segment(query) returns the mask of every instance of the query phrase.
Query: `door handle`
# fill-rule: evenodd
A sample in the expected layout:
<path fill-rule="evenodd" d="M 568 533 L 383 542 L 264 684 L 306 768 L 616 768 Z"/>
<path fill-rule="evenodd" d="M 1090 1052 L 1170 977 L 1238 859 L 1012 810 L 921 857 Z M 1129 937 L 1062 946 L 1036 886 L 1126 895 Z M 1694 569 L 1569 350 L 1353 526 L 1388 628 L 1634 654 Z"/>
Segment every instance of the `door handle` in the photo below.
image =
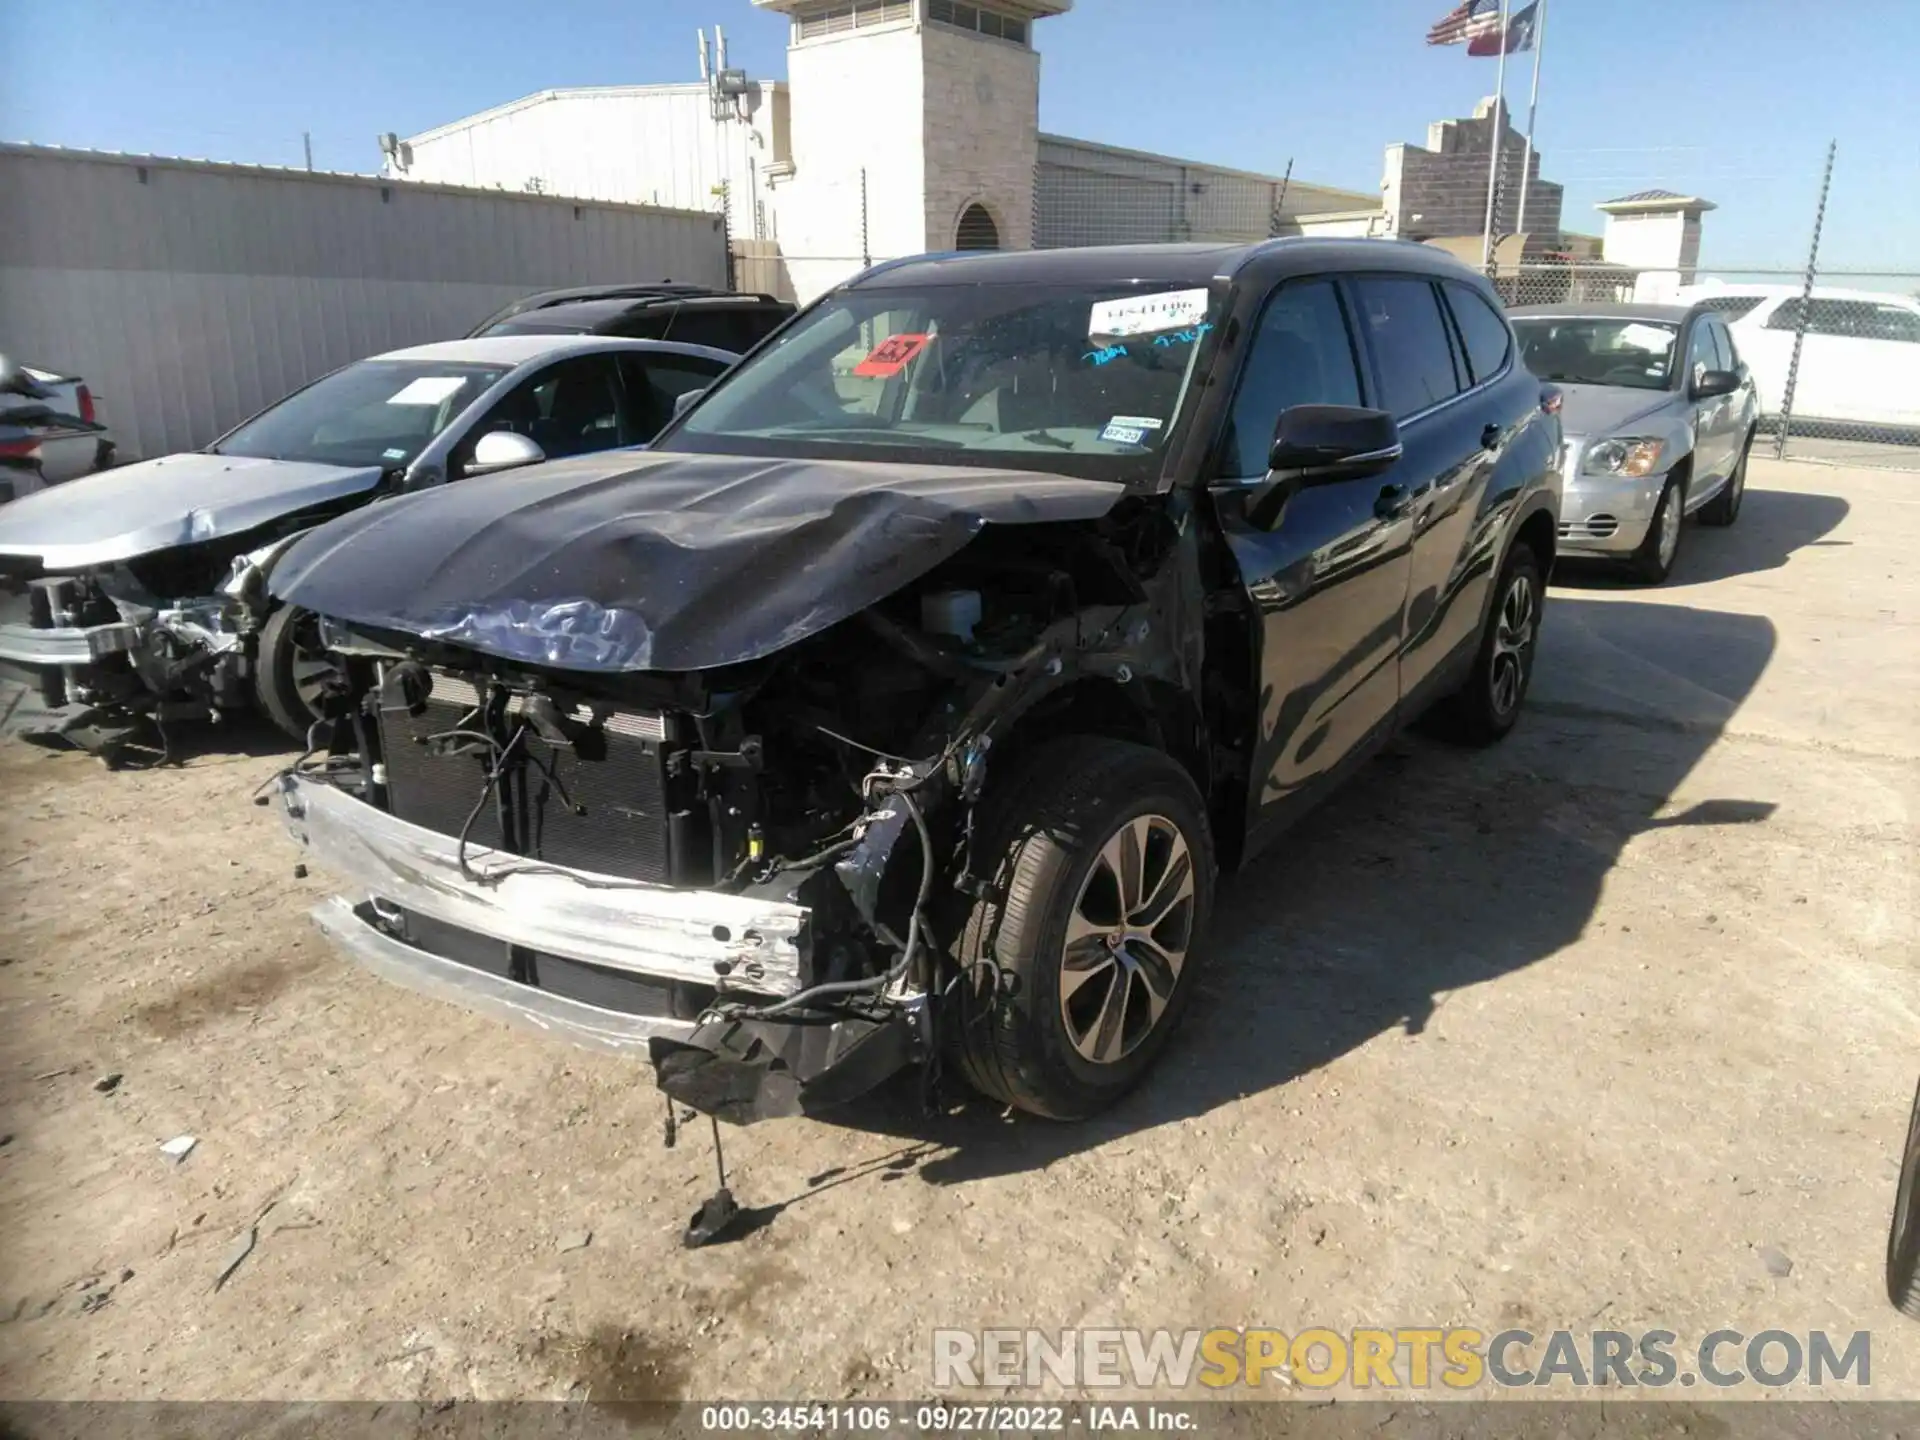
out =
<path fill-rule="evenodd" d="M 1496 423 L 1489 423 L 1484 428 L 1481 435 L 1481 447 L 1486 450 L 1493 451 L 1498 449 L 1504 432 L 1501 426 Z"/>

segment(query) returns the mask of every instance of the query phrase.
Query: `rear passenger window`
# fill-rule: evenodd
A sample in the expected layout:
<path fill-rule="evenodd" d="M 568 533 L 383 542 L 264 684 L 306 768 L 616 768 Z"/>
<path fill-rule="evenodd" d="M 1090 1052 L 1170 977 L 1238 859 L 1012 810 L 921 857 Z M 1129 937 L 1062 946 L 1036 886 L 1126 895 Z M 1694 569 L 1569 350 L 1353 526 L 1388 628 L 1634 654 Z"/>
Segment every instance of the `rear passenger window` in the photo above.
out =
<path fill-rule="evenodd" d="M 737 319 L 733 312 L 722 310 L 695 310 L 684 307 L 674 317 L 663 338 L 676 342 L 736 352 L 740 349 Z"/>
<path fill-rule="evenodd" d="M 1332 283 L 1325 281 L 1287 283 L 1269 300 L 1253 338 L 1223 439 L 1219 473 L 1222 478 L 1250 479 L 1264 475 L 1278 418 L 1283 410 L 1299 404 L 1360 405 L 1361 393 L 1352 342 L 1341 303 Z"/>
<path fill-rule="evenodd" d="M 1382 392 L 1382 406 L 1400 420 L 1454 396 L 1462 387 L 1457 376 L 1452 347 L 1433 284 L 1424 279 L 1371 277 L 1356 282 L 1362 320 L 1378 368 Z"/>
<path fill-rule="evenodd" d="M 1503 369 L 1511 352 L 1512 338 L 1505 320 L 1482 295 L 1470 287 L 1449 281 L 1443 287 L 1464 344 L 1471 372 L 1472 383 L 1479 384 L 1491 379 Z"/>

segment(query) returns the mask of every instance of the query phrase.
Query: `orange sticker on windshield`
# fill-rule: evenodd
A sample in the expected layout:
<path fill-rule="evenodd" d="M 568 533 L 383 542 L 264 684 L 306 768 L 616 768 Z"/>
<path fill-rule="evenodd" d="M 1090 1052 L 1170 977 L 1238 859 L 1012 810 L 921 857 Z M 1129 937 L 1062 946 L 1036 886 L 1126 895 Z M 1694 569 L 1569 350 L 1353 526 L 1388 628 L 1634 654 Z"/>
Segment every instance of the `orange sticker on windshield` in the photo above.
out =
<path fill-rule="evenodd" d="M 853 375 L 872 378 L 890 378 L 897 375 L 909 364 L 921 354 L 934 337 L 928 333 L 902 333 L 887 338 L 874 348 L 854 369 Z"/>

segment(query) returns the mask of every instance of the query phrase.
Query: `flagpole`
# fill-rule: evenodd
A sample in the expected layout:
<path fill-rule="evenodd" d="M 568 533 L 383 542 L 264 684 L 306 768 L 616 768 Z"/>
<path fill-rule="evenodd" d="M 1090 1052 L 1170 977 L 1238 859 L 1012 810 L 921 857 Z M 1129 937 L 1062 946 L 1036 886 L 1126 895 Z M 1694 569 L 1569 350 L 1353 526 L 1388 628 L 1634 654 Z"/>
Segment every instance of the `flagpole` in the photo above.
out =
<path fill-rule="evenodd" d="M 1483 270 L 1490 267 L 1492 258 L 1495 200 L 1504 126 L 1504 75 L 1506 63 L 1507 29 L 1511 0 L 1502 0 L 1499 63 L 1497 77 L 1497 95 L 1491 119 L 1490 161 L 1485 221 L 1483 233 Z"/>
<path fill-rule="evenodd" d="M 1525 221 L 1530 183 L 1529 175 L 1533 150 L 1533 139 L 1537 107 L 1547 5 L 1547 0 L 1539 0 L 1538 18 L 1532 38 L 1535 55 L 1521 179 L 1521 193 L 1516 230 L 1524 235 L 1526 231 Z"/>

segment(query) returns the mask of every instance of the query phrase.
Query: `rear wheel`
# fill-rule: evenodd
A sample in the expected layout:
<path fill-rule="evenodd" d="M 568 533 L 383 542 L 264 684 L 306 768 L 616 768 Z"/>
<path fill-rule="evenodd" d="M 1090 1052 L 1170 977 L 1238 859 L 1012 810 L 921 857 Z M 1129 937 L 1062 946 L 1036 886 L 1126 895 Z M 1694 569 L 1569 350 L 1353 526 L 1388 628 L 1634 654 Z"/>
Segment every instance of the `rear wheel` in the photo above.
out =
<path fill-rule="evenodd" d="M 1074 737 L 1048 743 L 1005 780 L 982 836 L 981 857 L 997 856 L 991 892 L 974 907 L 960 939 L 959 1024 L 953 1042 L 956 1063 L 972 1085 L 989 1096 L 1042 1116 L 1069 1120 L 1090 1115 L 1116 1100 L 1149 1069 L 1188 1004 L 1214 891 L 1214 853 L 1202 799 L 1186 772 L 1166 755 L 1143 746 L 1097 737 Z"/>
<path fill-rule="evenodd" d="M 1703 524 L 1718 527 L 1731 526 L 1737 519 L 1744 494 L 1748 457 L 1754 436 L 1749 431 L 1728 481 L 1719 493 L 1699 511 L 1699 518 Z"/>
<path fill-rule="evenodd" d="M 1531 679 L 1544 594 L 1539 561 L 1529 545 L 1516 545 L 1500 575 L 1472 671 L 1459 689 L 1440 703 L 1435 718 L 1442 733 L 1465 744 L 1486 745 L 1503 738 L 1514 726 Z"/>
<path fill-rule="evenodd" d="M 1630 570 L 1637 579 L 1646 584 L 1660 584 L 1670 574 L 1679 549 L 1684 521 L 1686 482 L 1684 475 L 1675 475 L 1669 478 L 1662 492 L 1645 539 L 1630 561 Z"/>
<path fill-rule="evenodd" d="M 260 634 L 255 677 L 255 692 L 259 706 L 278 728 L 304 745 L 311 727 L 321 716 L 320 706 L 326 685 L 337 673 L 337 666 L 321 645 L 317 616 L 313 612 L 284 605 L 272 612 Z"/>

